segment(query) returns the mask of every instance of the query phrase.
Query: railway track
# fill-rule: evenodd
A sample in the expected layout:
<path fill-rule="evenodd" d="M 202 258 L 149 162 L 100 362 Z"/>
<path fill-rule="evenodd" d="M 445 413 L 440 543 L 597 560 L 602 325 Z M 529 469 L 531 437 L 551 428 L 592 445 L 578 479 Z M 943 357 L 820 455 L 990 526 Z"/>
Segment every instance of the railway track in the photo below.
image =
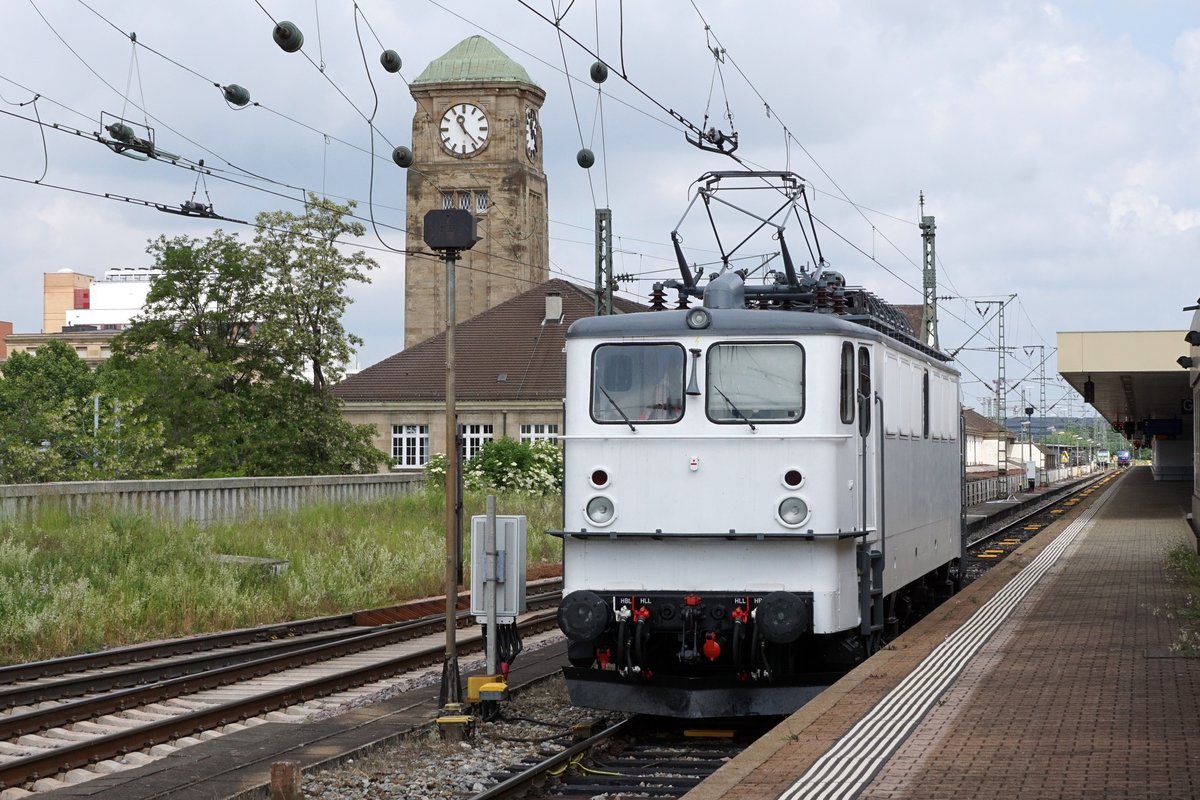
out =
<path fill-rule="evenodd" d="M 335 704 L 379 690 L 378 682 L 438 661 L 443 653 L 444 614 L 428 614 L 439 602 L 433 602 L 159 643 L 5 668 L 0 674 L 0 787 L 6 799 L 146 763 L 186 745 L 266 721 L 299 721 L 325 708 L 319 697 Z M 531 582 L 528 603 L 533 611 L 519 622 L 523 634 L 553 626 L 561 581 Z M 464 652 L 479 647 L 481 636 L 477 632 L 459 638 Z M 459 626 L 473 622 L 466 610 L 459 610 Z"/>
<path fill-rule="evenodd" d="M 993 565 L 1030 539 L 1061 516 L 1084 501 L 1111 481 L 1120 477 L 1120 473 L 1109 472 L 1051 497 L 1045 497 L 1034 506 L 1021 512 L 995 529 L 968 538 L 964 545 L 964 556 L 962 570 L 964 585 L 977 578 Z"/>
<path fill-rule="evenodd" d="M 642 717 L 632 717 L 610 726 L 543 760 L 515 765 L 505 774 L 497 776 L 497 783 L 474 796 L 470 800 L 501 800 L 520 797 L 526 800 L 607 797 L 669 798 L 681 797 L 768 730 L 778 720 L 757 718 L 752 722 L 738 720 L 736 725 L 723 729 L 686 730 Z"/>

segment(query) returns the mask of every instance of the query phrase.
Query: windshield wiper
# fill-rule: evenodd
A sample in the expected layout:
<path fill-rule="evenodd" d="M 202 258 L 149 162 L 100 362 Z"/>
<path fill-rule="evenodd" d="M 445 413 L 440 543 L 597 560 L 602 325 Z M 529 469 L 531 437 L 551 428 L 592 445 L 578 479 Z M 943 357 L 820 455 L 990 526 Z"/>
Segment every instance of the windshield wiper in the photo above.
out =
<path fill-rule="evenodd" d="M 756 431 L 756 426 L 744 415 L 727 395 L 718 387 L 714 385 L 713 389 L 724 398 L 730 407 L 736 419 L 740 419 L 748 425 L 752 431 Z"/>
<path fill-rule="evenodd" d="M 606 390 L 601 386 L 597 385 L 598 388 L 610 402 L 614 409 L 617 410 L 621 417 L 634 433 L 637 430 L 630 419 L 623 410 Z"/>

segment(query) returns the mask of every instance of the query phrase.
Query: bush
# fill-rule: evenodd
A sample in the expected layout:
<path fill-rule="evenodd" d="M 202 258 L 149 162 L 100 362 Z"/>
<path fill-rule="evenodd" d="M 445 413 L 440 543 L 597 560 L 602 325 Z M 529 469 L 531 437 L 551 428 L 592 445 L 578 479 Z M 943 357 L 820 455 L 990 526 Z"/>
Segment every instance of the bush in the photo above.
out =
<path fill-rule="evenodd" d="M 562 484 L 563 470 L 562 450 L 554 441 L 540 441 L 530 444 L 502 438 L 484 444 L 478 453 L 462 465 L 463 485 L 467 490 L 504 490 L 543 495 L 560 493 Z M 436 485 L 444 481 L 446 468 L 445 454 L 434 454 L 425 467 L 427 484 Z"/>

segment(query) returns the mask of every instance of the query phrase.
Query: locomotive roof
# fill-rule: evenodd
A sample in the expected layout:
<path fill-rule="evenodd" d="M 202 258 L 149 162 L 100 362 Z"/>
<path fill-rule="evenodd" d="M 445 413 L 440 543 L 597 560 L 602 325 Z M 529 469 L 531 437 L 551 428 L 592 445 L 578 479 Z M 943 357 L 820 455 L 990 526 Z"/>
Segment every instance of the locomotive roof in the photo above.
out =
<path fill-rule="evenodd" d="M 874 317 L 854 315 L 838 315 L 805 311 L 766 310 L 738 308 L 709 308 L 712 322 L 704 331 L 706 335 L 751 336 L 764 337 L 821 334 L 835 334 L 878 341 L 907 350 L 925 359 L 945 362 L 952 360 L 946 354 L 928 347 L 906 335 L 888 330 Z M 676 337 L 695 333 L 686 324 L 686 310 L 662 310 L 581 318 L 572 324 L 566 334 L 566 339 L 595 338 L 618 340 L 623 337 Z"/>

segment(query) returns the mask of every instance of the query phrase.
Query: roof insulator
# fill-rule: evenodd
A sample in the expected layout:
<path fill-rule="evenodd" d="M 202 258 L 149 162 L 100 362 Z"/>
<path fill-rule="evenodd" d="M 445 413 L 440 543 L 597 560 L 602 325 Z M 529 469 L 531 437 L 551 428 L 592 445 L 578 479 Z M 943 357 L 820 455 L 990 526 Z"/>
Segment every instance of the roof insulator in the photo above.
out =
<path fill-rule="evenodd" d="M 385 70 L 390 73 L 396 73 L 401 69 L 402 61 L 397 52 L 391 49 L 383 50 L 380 59 L 381 63 Z"/>
<path fill-rule="evenodd" d="M 592 151 L 586 148 L 581 148 L 577 154 L 577 162 L 579 166 L 585 169 L 591 168 L 595 162 L 595 157 Z"/>
<path fill-rule="evenodd" d="M 402 168 L 407 168 L 411 166 L 413 162 L 413 154 L 410 148 L 402 145 L 397 147 L 393 150 L 392 157 L 394 162 Z"/>
<path fill-rule="evenodd" d="M 286 52 L 291 53 L 297 52 L 303 46 L 304 40 L 303 34 L 295 24 L 289 21 L 284 21 L 277 24 L 273 30 L 273 39 L 280 48 Z"/>
<path fill-rule="evenodd" d="M 595 83 L 600 84 L 607 80 L 609 71 L 607 65 L 601 61 L 597 61 L 590 67 L 590 77 Z"/>
<path fill-rule="evenodd" d="M 250 94 L 248 90 L 241 86 L 236 84 L 230 84 L 222 88 L 223 94 L 226 101 L 235 106 L 242 107 L 248 104 L 250 100 Z"/>

